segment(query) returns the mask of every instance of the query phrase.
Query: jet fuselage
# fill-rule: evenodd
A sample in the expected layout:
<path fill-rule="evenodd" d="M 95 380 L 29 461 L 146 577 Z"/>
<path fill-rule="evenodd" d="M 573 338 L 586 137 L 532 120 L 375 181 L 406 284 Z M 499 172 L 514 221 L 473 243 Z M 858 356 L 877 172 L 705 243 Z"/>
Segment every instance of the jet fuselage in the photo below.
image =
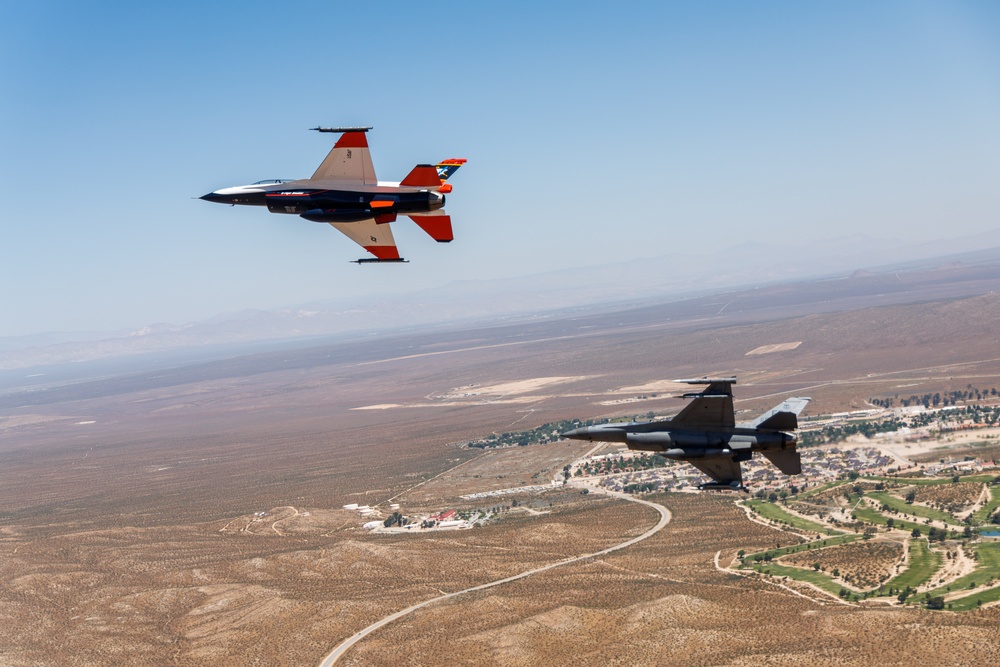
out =
<path fill-rule="evenodd" d="M 627 444 L 629 449 L 662 453 L 679 448 L 688 452 L 687 456 L 712 456 L 731 455 L 741 450 L 756 451 L 794 447 L 797 441 L 796 434 L 740 427 L 706 429 L 672 428 L 667 420 L 663 422 L 608 424 L 575 429 L 561 435 L 567 438 L 602 442 L 619 442 Z"/>
<path fill-rule="evenodd" d="M 392 183 L 371 186 L 359 185 L 355 188 L 345 189 L 342 185 L 327 187 L 315 181 L 268 182 L 222 189 L 206 195 L 200 198 L 207 201 L 236 205 L 265 206 L 272 213 L 294 214 L 315 222 L 345 222 L 412 213 L 423 213 L 441 209 L 445 203 L 445 196 L 438 192 L 424 189 L 408 188 Z"/>

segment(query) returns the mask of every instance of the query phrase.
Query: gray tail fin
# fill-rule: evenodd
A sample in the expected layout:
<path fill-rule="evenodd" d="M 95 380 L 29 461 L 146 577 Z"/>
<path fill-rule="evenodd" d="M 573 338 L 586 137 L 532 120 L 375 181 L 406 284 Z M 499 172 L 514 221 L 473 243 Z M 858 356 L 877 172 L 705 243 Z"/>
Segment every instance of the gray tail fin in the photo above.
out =
<path fill-rule="evenodd" d="M 786 400 L 774 408 L 762 414 L 750 423 L 750 427 L 764 429 L 785 431 L 794 430 L 798 427 L 797 416 L 806 406 L 811 399 L 807 397 L 794 397 Z"/>

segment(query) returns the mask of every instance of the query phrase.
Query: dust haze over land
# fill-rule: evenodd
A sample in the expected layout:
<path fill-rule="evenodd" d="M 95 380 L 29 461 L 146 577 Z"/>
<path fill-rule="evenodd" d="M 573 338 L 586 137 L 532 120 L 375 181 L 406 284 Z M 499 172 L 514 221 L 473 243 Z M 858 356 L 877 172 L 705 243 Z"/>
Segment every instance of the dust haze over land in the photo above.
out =
<path fill-rule="evenodd" d="M 272 309 L 252 309 L 181 324 L 151 324 L 128 331 L 61 333 L 0 337 L 0 392 L 10 371 L 48 365 L 45 372 L 67 373 L 66 363 L 90 362 L 96 369 L 121 356 L 143 356 L 145 363 L 172 363 L 243 354 L 269 344 L 288 347 L 290 338 L 307 347 L 375 332 L 387 334 L 444 326 L 467 327 L 504 320 L 513 322 L 557 315 L 574 308 L 620 310 L 751 288 L 773 288 L 797 280 L 828 280 L 855 274 L 889 282 L 895 275 L 946 267 L 983 268 L 1000 263 L 1000 231 L 965 239 L 910 245 L 864 238 L 841 239 L 802 247 L 771 242 L 730 248 L 708 257 L 691 257 L 673 253 L 668 257 L 636 259 L 625 263 L 549 272 L 527 277 L 485 281 L 457 281 L 432 290 L 314 302 Z M 887 293 L 899 293 L 900 286 L 886 285 Z M 122 364 L 112 364 L 112 372 L 125 370 Z"/>
<path fill-rule="evenodd" d="M 791 394 L 812 395 L 811 414 L 863 407 L 871 396 L 1000 384 L 1000 265 L 986 262 L 766 287 L 612 311 L 590 308 L 491 326 L 447 328 L 266 349 L 219 358 L 74 376 L 71 381 L 9 383 L 0 401 L 0 561 L 6 586 L 0 590 L 0 608 L 10 633 L 0 658 L 11 665 L 119 662 L 134 664 L 316 664 L 336 643 L 370 623 L 421 600 L 606 547 L 646 530 L 655 519 L 649 509 L 562 489 L 532 500 L 544 514 L 513 513 L 498 523 L 470 531 L 413 536 L 370 536 L 342 504 L 400 502 L 408 513 L 478 505 L 458 498 L 480 483 L 483 490 L 544 483 L 582 452 L 578 442 L 484 453 L 456 446 L 472 438 L 563 420 L 673 411 L 682 405 L 671 393 L 638 399 L 639 390 L 680 377 L 725 373 L 739 376 L 737 410 L 760 410 Z M 369 637 L 345 657 L 345 664 L 454 664 L 459 661 L 546 665 L 571 654 L 583 664 L 709 662 L 866 664 L 874 650 L 888 665 L 939 656 L 968 664 L 995 660 L 998 608 L 940 616 L 915 609 L 863 609 L 817 604 L 754 581 L 718 572 L 711 563 L 717 550 L 772 546 L 784 534 L 747 521 L 726 495 L 661 497 L 675 516 L 670 526 L 649 541 L 615 554 L 432 607 Z"/>

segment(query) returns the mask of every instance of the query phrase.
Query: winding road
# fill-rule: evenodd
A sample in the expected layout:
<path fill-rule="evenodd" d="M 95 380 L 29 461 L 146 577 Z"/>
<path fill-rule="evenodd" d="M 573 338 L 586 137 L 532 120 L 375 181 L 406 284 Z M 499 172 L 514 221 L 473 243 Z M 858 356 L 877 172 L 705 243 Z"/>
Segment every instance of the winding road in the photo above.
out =
<path fill-rule="evenodd" d="M 571 564 L 590 558 L 602 556 L 630 546 L 649 538 L 664 528 L 671 519 L 671 512 L 662 505 L 621 493 L 604 491 L 608 495 L 612 495 L 633 502 L 652 507 L 660 514 L 660 520 L 656 525 L 641 535 L 600 551 L 570 558 L 505 578 L 439 596 L 414 605 L 386 617 L 357 632 L 339 645 L 323 659 L 319 667 L 330 667 L 352 647 L 368 635 L 385 626 L 420 609 L 439 602 L 466 594 L 487 589 L 524 578 L 559 567 Z"/>

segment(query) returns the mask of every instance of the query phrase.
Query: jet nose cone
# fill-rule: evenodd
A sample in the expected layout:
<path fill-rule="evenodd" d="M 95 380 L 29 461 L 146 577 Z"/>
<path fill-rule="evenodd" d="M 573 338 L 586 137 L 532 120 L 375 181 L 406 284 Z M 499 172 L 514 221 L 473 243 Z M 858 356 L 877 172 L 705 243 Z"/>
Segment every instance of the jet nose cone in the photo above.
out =
<path fill-rule="evenodd" d="M 583 427 L 575 429 L 560 434 L 564 438 L 582 440 L 590 440 L 590 427 Z"/>
<path fill-rule="evenodd" d="M 222 203 L 227 201 L 227 197 L 221 195 L 216 192 L 211 192 L 207 194 L 200 197 L 199 199 L 211 202 Z"/>

